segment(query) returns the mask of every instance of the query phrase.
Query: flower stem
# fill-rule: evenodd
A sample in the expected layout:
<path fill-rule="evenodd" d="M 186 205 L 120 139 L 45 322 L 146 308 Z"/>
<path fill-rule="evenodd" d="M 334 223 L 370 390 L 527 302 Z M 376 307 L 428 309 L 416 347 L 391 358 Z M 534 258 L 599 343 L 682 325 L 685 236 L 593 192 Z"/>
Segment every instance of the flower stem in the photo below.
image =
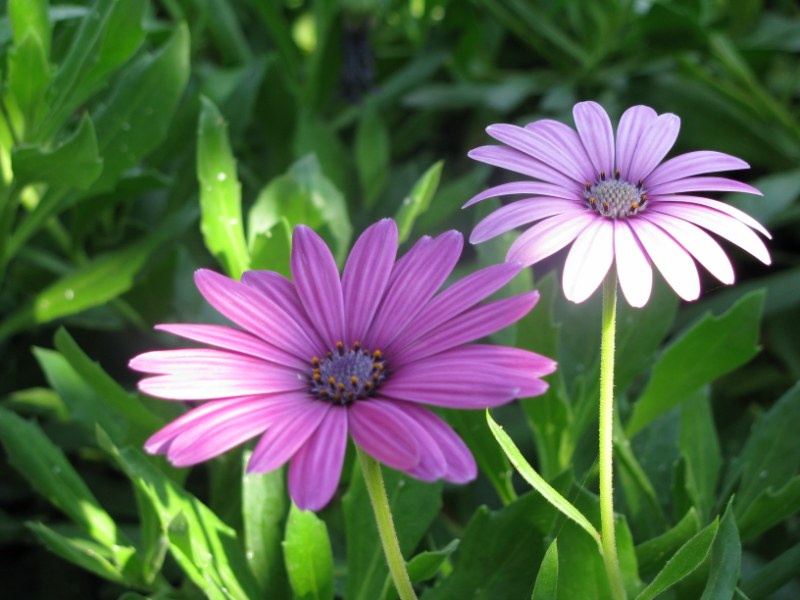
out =
<path fill-rule="evenodd" d="M 599 438 L 599 480 L 601 524 L 601 536 L 604 564 L 613 596 L 616 600 L 624 600 L 626 596 L 622 580 L 617 553 L 613 501 L 613 434 L 614 412 L 614 372 L 617 282 L 616 272 L 611 271 L 603 283 L 603 300 L 600 369 Z"/>
<path fill-rule="evenodd" d="M 395 529 L 379 463 L 356 445 L 357 453 L 375 517 L 378 530 L 384 552 L 395 587 L 401 600 L 418 600 L 412 586 L 401 551 L 397 534 Z"/>

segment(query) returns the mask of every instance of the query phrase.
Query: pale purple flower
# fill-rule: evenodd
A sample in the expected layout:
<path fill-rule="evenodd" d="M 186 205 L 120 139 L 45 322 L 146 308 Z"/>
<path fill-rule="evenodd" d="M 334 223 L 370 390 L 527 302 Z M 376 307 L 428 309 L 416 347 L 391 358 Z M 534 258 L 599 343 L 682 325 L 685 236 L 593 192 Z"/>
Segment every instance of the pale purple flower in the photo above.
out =
<path fill-rule="evenodd" d="M 768 231 L 749 215 L 725 203 L 693 194 L 700 192 L 743 192 L 761 195 L 754 187 L 728 178 L 704 175 L 713 172 L 748 168 L 746 161 L 715 151 L 693 151 L 662 162 L 676 140 L 680 126 L 679 117 L 668 113 L 659 115 L 648 106 L 631 106 L 621 117 L 615 138 L 607 112 L 597 102 L 576 103 L 573 113 L 577 131 L 555 120 L 539 120 L 522 127 L 506 124 L 488 126 L 487 133 L 507 146 L 482 146 L 468 153 L 473 159 L 532 177 L 535 181 L 521 181 L 496 186 L 473 197 L 465 206 L 494 196 L 527 195 L 493 212 L 475 227 L 469 241 L 477 244 L 517 227 L 534 223 L 511 245 L 506 260 L 531 266 L 571 244 L 563 269 L 563 287 L 567 299 L 581 303 L 596 290 L 614 263 L 624 296 L 632 306 L 642 307 L 651 296 L 653 264 L 682 299 L 695 300 L 700 295 L 700 280 L 695 260 L 726 285 L 734 282 L 734 271 L 728 256 L 708 232 L 730 241 L 766 264 L 771 264 L 768 249 L 754 230 L 770 239 Z"/>
<path fill-rule="evenodd" d="M 241 329 L 218 325 L 166 324 L 156 328 L 215 348 L 156 351 L 142 354 L 131 360 L 131 368 L 154 375 L 139 382 L 141 392 L 166 399 L 203 402 L 156 433 L 145 444 L 147 452 L 164 454 L 177 467 L 203 462 L 260 435 L 246 470 L 265 473 L 289 462 L 288 481 L 290 495 L 300 508 L 316 510 L 327 504 L 335 492 L 340 477 L 348 435 L 366 452 L 383 463 L 425 481 L 467 482 L 476 476 L 476 465 L 470 451 L 447 423 L 424 405 L 476 410 L 543 393 L 548 385 L 539 378 L 555 370 L 554 361 L 522 349 L 471 343 L 522 318 L 540 297 L 536 291 L 479 305 L 518 273 L 520 265 L 502 264 L 482 269 L 436 293 L 454 269 L 463 248 L 462 235 L 452 230 L 435 238 L 423 237 L 397 262 L 398 231 L 394 221 L 386 219 L 368 228 L 354 245 L 341 278 L 330 250 L 314 231 L 301 225 L 294 230 L 291 260 L 292 281 L 272 271 L 248 271 L 239 282 L 208 270 L 198 270 L 194 279 L 205 300 Z"/>

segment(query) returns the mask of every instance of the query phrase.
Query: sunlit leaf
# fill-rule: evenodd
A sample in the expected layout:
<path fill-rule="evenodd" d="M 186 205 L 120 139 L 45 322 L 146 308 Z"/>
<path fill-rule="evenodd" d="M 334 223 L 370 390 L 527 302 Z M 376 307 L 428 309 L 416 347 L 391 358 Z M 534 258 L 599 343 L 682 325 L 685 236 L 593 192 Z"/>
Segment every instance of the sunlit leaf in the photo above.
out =
<path fill-rule="evenodd" d="M 311 511 L 303 511 L 292 505 L 286 525 L 286 533 L 283 546 L 285 564 L 294 598 L 301 600 L 333 600 L 333 557 L 326 524 Z"/>

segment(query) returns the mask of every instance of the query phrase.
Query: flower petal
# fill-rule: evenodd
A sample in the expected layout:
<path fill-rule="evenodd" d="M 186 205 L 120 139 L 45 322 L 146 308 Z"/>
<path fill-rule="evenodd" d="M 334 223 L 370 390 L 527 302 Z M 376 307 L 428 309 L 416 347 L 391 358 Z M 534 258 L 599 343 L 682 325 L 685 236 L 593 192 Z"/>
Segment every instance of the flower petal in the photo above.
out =
<path fill-rule="evenodd" d="M 622 115 L 617 129 L 616 144 L 616 166 L 624 180 L 630 180 L 628 176 L 631 161 L 634 156 L 637 145 L 643 132 L 651 122 L 657 118 L 657 112 L 648 106 L 639 105 L 628 108 Z"/>
<path fill-rule="evenodd" d="M 582 231 L 573 244 L 566 258 L 563 274 L 563 286 L 566 298 L 577 303 L 583 302 L 594 292 L 603 280 L 612 264 L 614 256 L 613 240 L 614 234 L 613 223 L 609 220 L 602 218 L 596 220 Z"/>
<path fill-rule="evenodd" d="M 307 362 L 269 344 L 254 336 L 243 331 L 220 325 L 190 324 L 160 324 L 155 326 L 155 329 L 173 334 L 186 339 L 208 344 L 224 349 L 242 353 L 271 362 L 299 369 L 307 367 Z"/>
<path fill-rule="evenodd" d="M 417 466 L 420 461 L 420 452 L 416 441 L 412 433 L 414 426 L 410 418 L 393 401 L 380 398 L 372 398 L 366 401 L 355 402 L 348 411 L 348 426 L 354 441 L 373 458 L 395 469 L 407 471 Z"/>
<path fill-rule="evenodd" d="M 754 229 L 769 239 L 773 238 L 767 229 L 760 223 L 746 213 L 738 209 L 733 206 L 720 201 L 707 198 L 692 196 L 669 195 L 658 198 L 653 198 L 654 202 L 673 202 L 693 204 L 708 207 L 724 213 L 740 221 L 749 227 Z"/>
<path fill-rule="evenodd" d="M 650 258 L 669 284 L 682 299 L 689 301 L 696 300 L 700 293 L 700 279 L 694 262 L 686 250 L 665 232 L 648 221 L 643 219 L 631 220 L 631 227 Z"/>
<path fill-rule="evenodd" d="M 433 239 L 423 238 L 396 264 L 391 275 L 383 301 L 376 314 L 365 342 L 373 349 L 383 349 L 409 325 L 412 320 L 441 286 L 453 270 L 460 256 L 463 245 L 463 239 L 460 233 L 450 230 Z"/>
<path fill-rule="evenodd" d="M 650 122 L 642 132 L 630 163 L 627 176 L 628 181 L 634 184 L 648 176 L 663 159 L 675 143 L 680 129 L 680 120 L 675 114 L 665 113 Z"/>
<path fill-rule="evenodd" d="M 532 194 L 553 197 L 569 199 L 573 199 L 577 196 L 573 190 L 566 189 L 561 186 L 543 182 L 535 181 L 518 181 L 499 185 L 487 189 L 473 197 L 461 207 L 465 208 L 486 199 L 500 196 L 522 194 L 528 195 Z"/>
<path fill-rule="evenodd" d="M 660 195 L 676 194 L 684 192 L 710 191 L 729 192 L 738 192 L 751 193 L 757 195 L 763 195 L 759 190 L 749 185 L 729 178 L 709 176 L 698 176 L 696 177 L 687 177 L 671 181 L 649 186 L 645 190 L 650 198 Z"/>
<path fill-rule="evenodd" d="M 642 217 L 664 230 L 713 275 L 722 282 L 726 284 L 734 284 L 735 277 L 733 267 L 727 255 L 716 241 L 702 229 L 685 220 L 655 213 L 649 215 L 642 215 Z"/>
<path fill-rule="evenodd" d="M 521 234 L 511 246 L 506 257 L 507 262 L 517 262 L 524 266 L 530 266 L 557 252 L 572 242 L 582 231 L 599 218 L 595 212 L 588 210 L 578 213 L 569 213 L 551 217 L 536 224 Z"/>
<path fill-rule="evenodd" d="M 504 146 L 498 146 L 493 145 L 475 148 L 468 153 L 469 157 L 478 161 L 535 178 L 559 186 L 579 194 L 583 188 L 583 184 L 579 184 L 574 180 L 564 175 L 555 169 L 541 162 L 518 150 Z"/>
<path fill-rule="evenodd" d="M 254 449 L 246 469 L 248 473 L 269 472 L 281 466 L 291 459 L 314 433 L 332 407 L 330 403 L 313 400 L 305 396 L 302 401 L 298 401 L 287 410 L 281 413 L 280 419 L 273 423 L 258 442 Z"/>
<path fill-rule="evenodd" d="M 508 124 L 497 124 L 489 126 L 486 130 L 490 136 L 552 167 L 565 176 L 576 181 L 577 183 L 582 184 L 586 181 L 586 177 L 582 173 L 580 167 L 559 147 L 540 135 L 533 129 L 526 129 Z"/>
<path fill-rule="evenodd" d="M 525 224 L 558 214 L 581 212 L 585 212 L 585 204 L 581 202 L 556 198 L 535 197 L 515 201 L 496 210 L 491 213 L 475 226 L 470 236 L 470 243 L 475 244 L 485 241 Z"/>
<path fill-rule="evenodd" d="M 337 267 L 332 254 L 322 238 L 311 229 L 305 226 L 297 226 L 294 231 L 290 264 L 293 280 L 301 301 L 312 322 L 330 349 L 334 348 L 336 343 L 344 339 L 345 329 L 343 295 Z"/>
<path fill-rule="evenodd" d="M 342 277 L 348 344 L 362 340 L 381 301 L 394 264 L 398 241 L 398 231 L 395 222 L 390 219 L 383 219 L 365 230 L 355 243 L 348 258 Z"/>
<path fill-rule="evenodd" d="M 611 123 L 605 111 L 598 103 L 591 101 L 577 103 L 572 110 L 578 134 L 589 158 L 595 170 L 595 178 L 603 173 L 610 178 L 614 171 L 614 137 Z"/>
<path fill-rule="evenodd" d="M 258 336 L 270 344 L 288 351 L 302 359 L 306 359 L 316 354 L 313 344 L 301 326 L 276 303 L 241 283 L 209 270 L 201 269 L 195 272 L 195 281 L 199 291 L 212 306 L 231 321 Z"/>
<path fill-rule="evenodd" d="M 290 496 L 296 505 L 302 510 L 318 511 L 327 505 L 335 493 L 340 479 L 345 453 L 348 429 L 347 420 L 347 411 L 345 407 L 334 406 L 330 409 L 321 423 L 305 444 L 297 452 L 291 460 L 288 475 L 288 484 Z"/>
<path fill-rule="evenodd" d="M 652 290 L 653 276 L 652 270 L 646 255 L 626 220 L 619 219 L 614 221 L 614 249 L 618 275 L 621 289 L 628 303 L 633 307 L 639 308 L 644 306 L 649 299 Z"/>
<path fill-rule="evenodd" d="M 749 168 L 749 164 L 741 159 L 724 153 L 713 151 L 694 151 L 671 158 L 655 168 L 645 179 L 646 186 L 652 186 L 673 181 L 695 175 L 724 171 L 744 169 Z"/>
<path fill-rule="evenodd" d="M 526 125 L 525 128 L 538 134 L 544 138 L 552 142 L 554 148 L 558 148 L 574 163 L 576 172 L 580 175 L 580 182 L 584 184 L 588 181 L 592 181 L 595 176 L 595 170 L 576 131 L 567 125 L 551 119 L 541 119 Z"/>

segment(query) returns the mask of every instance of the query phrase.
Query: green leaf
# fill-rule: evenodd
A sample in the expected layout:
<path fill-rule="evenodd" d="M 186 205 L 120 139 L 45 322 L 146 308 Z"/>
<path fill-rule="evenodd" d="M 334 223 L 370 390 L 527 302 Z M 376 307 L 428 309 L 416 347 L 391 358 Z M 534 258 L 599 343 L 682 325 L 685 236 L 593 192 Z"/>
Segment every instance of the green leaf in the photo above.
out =
<path fill-rule="evenodd" d="M 189 578 L 209 599 L 248 598 L 257 598 L 257 584 L 249 572 L 245 557 L 234 530 L 224 523 L 207 507 L 196 498 L 180 487 L 151 463 L 142 452 L 131 447 L 117 448 L 102 430 L 98 428 L 98 442 L 126 474 L 133 484 L 151 505 L 168 540 L 170 553 Z"/>
<path fill-rule="evenodd" d="M 800 562 L 800 542 L 787 550 L 768 564 L 754 573 L 743 582 L 742 586 L 748 597 L 752 600 L 759 600 L 773 597 L 771 595 L 797 576 L 797 566 Z"/>
<path fill-rule="evenodd" d="M 38 425 L 23 419 L 10 411 L 0 408 L 0 439 L 5 447 L 9 462 L 31 485 L 37 492 L 84 529 L 91 538 L 108 547 L 117 543 L 117 530 L 114 521 L 101 507 L 77 472 L 68 461 L 61 450 L 51 442 Z"/>
<path fill-rule="evenodd" d="M 88 189 L 100 174 L 103 169 L 103 162 L 99 155 L 95 130 L 91 119 L 85 114 L 77 130 L 66 140 L 54 150 L 45 150 L 40 147 L 23 146 L 15 148 L 12 152 L 12 167 L 15 178 L 21 186 L 33 183 L 46 183 L 50 185 Z"/>
<path fill-rule="evenodd" d="M 322 600 L 333 599 L 333 556 L 326 524 L 310 511 L 302 511 L 292 504 L 287 521 L 285 539 L 283 544 L 284 558 L 294 598 L 301 600 Z"/>
<path fill-rule="evenodd" d="M 683 401 L 687 395 L 748 361 L 758 352 L 757 342 L 760 321 L 764 300 L 764 292 L 755 292 L 745 296 L 731 309 L 719 317 L 706 316 L 666 349 L 656 364 L 649 382 L 636 403 L 626 429 L 627 437 L 632 437 L 659 416 Z"/>
<path fill-rule="evenodd" d="M 388 574 L 388 570 L 380 542 L 377 528 L 361 470 L 357 461 L 350 480 L 350 486 L 343 499 L 348 567 L 345 588 L 345 597 L 349 600 L 372 600 L 379 598 Z M 406 557 L 415 549 L 440 511 L 442 487 L 441 483 L 432 484 L 420 481 L 393 470 L 382 468 L 384 481 L 402 553 Z"/>
<path fill-rule="evenodd" d="M 427 551 L 422 552 L 416 555 L 409 561 L 407 565 L 409 576 L 413 584 L 425 581 L 434 577 L 444 563 L 457 549 L 460 543 L 459 539 L 455 539 L 439 550 Z"/>
<path fill-rule="evenodd" d="M 530 596 L 534 585 L 533 568 L 541 562 L 544 554 L 542 540 L 552 526 L 556 511 L 538 494 L 528 493 L 497 512 L 491 512 L 484 505 L 477 509 L 470 520 L 463 534 L 452 573 L 437 586 L 426 591 L 421 600 L 448 600 L 458 598 L 468 598 L 472 600 L 493 600 L 501 598 L 526 598 Z"/>
<path fill-rule="evenodd" d="M 733 506 L 730 502 L 720 522 L 718 531 L 711 548 L 710 559 L 710 570 L 707 583 L 702 596 L 701 600 L 726 600 L 733 597 L 737 586 L 741 565 L 742 551 L 738 528 L 735 520 Z"/>
<path fill-rule="evenodd" d="M 287 277 L 291 277 L 290 262 L 291 258 L 292 230 L 286 218 L 282 217 L 279 223 L 268 232 L 256 234 L 251 245 L 251 263 L 250 268 L 256 270 L 269 270 L 277 272 Z"/>
<path fill-rule="evenodd" d="M 696 510 L 693 506 L 674 527 L 659 536 L 648 540 L 635 547 L 640 573 L 644 576 L 648 576 L 663 568 L 666 561 L 671 556 L 684 544 L 700 530 L 700 521 Z"/>
<path fill-rule="evenodd" d="M 200 185 L 201 229 L 207 248 L 220 262 L 228 275 L 237 280 L 248 267 L 250 259 L 245 239 L 242 220 L 241 187 L 237 177 L 236 164 L 227 135 L 227 125 L 215 105 L 207 98 L 202 98 L 202 109 L 199 119 L 198 131 L 197 174 Z"/>
<path fill-rule="evenodd" d="M 401 206 L 394 217 L 397 222 L 399 234 L 399 243 L 406 241 L 411 234 L 415 220 L 418 216 L 426 211 L 438 187 L 444 162 L 440 161 L 431 166 L 416 182 L 408 196 L 404 198 Z"/>
<path fill-rule="evenodd" d="M 785 486 L 778 489 L 765 489 L 752 501 L 737 520 L 742 539 L 746 541 L 752 539 L 791 516 L 800 510 L 800 475 L 793 477 Z"/>
<path fill-rule="evenodd" d="M 45 92 L 50 81 L 51 72 L 45 43 L 36 32 L 30 32 L 8 52 L 8 91 L 15 101 L 24 116 L 25 128 L 23 139 L 27 139 L 30 131 L 34 130 L 41 117 L 46 111 Z"/>
<path fill-rule="evenodd" d="M 560 512 L 575 523 L 590 535 L 601 549 L 600 535 L 588 519 L 573 505 L 537 473 L 524 457 L 511 439 L 505 432 L 492 418 L 487 409 L 486 418 L 490 428 L 497 441 L 515 468 L 530 485 Z"/>
<path fill-rule="evenodd" d="M 356 129 L 355 146 L 355 160 L 365 204 L 368 208 L 372 208 L 388 180 L 390 156 L 390 140 L 388 131 L 378 111 L 373 108 L 371 104 L 367 104 Z"/>
<path fill-rule="evenodd" d="M 707 387 L 681 405 L 681 414 L 679 448 L 685 463 L 686 473 L 686 489 L 699 513 L 701 520 L 708 518 L 715 500 L 715 492 L 722 462 L 721 454 L 707 389 Z"/>
<path fill-rule="evenodd" d="M 8 0 L 7 5 L 7 11 L 13 36 L 14 45 L 18 46 L 30 35 L 34 35 L 39 38 L 46 58 L 50 53 L 51 31 L 50 19 L 48 15 L 49 9 L 49 0 Z"/>
<path fill-rule="evenodd" d="M 531 600 L 558 600 L 558 577 L 559 573 L 558 556 L 558 541 L 556 538 L 549 546 L 542 560 L 537 576 Z"/>
<path fill-rule="evenodd" d="M 719 521 L 715 520 L 682 545 L 648 586 L 634 600 L 651 600 L 694 572 L 707 558 L 719 526 Z"/>
<path fill-rule="evenodd" d="M 782 213 L 791 206 L 800 194 L 800 170 L 796 169 L 789 171 L 771 174 L 750 183 L 756 187 L 763 193 L 763 197 L 750 194 L 739 193 L 726 195 L 725 201 L 744 211 L 762 223 L 767 226 L 779 221 Z"/>
<path fill-rule="evenodd" d="M 287 596 L 289 592 L 285 571 L 282 567 L 284 562 L 281 545 L 289 503 L 285 488 L 283 468 L 264 474 L 249 473 L 242 477 L 242 511 L 245 553 L 250 569 L 259 585 L 262 598 L 282 598 Z M 251 453 L 245 452 L 243 456 L 243 465 L 247 464 Z"/>

